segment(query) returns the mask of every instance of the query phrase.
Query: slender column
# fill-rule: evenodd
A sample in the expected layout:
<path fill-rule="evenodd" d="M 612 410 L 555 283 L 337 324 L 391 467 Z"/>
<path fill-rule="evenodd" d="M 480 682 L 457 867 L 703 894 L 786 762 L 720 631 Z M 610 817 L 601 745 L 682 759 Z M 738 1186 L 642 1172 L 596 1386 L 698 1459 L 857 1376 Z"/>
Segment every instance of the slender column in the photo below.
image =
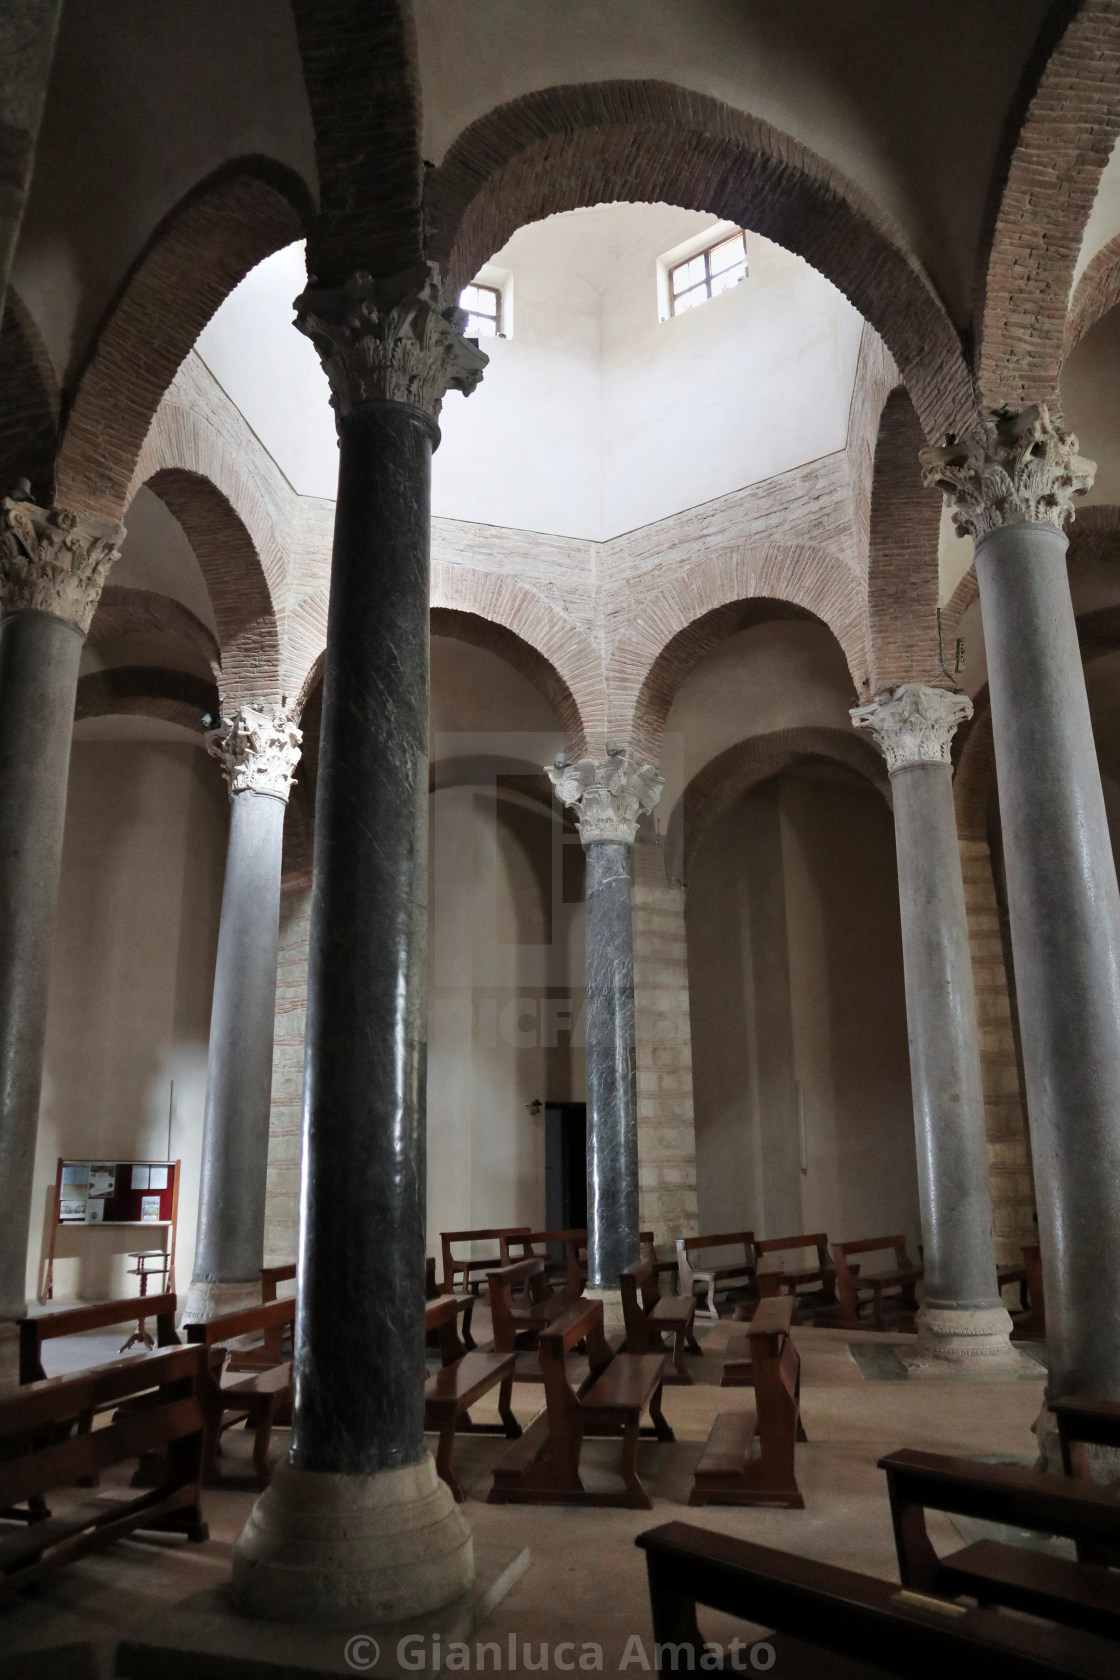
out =
<path fill-rule="evenodd" d="M 639 1202 L 637 1096 L 631 877 L 631 853 L 640 816 L 654 809 L 664 782 L 653 766 L 635 767 L 621 747 L 608 744 L 606 760 L 584 759 L 572 764 L 560 757 L 547 771 L 563 804 L 574 809 L 587 860 L 586 938 L 588 1295 L 602 1299 L 609 1328 L 621 1321 L 620 1272 L 639 1258 Z"/>
<path fill-rule="evenodd" d="M 184 1323 L 199 1322 L 259 1301 L 263 1253 L 276 988 L 280 889 L 285 809 L 300 748 L 301 732 L 289 715 L 247 705 L 223 720 L 208 742 L 208 750 L 219 760 L 230 789 L 231 815 L 212 1007 L 195 1260 Z"/>
<path fill-rule="evenodd" d="M 872 731 L 887 761 L 893 793 L 908 1030 L 924 1252 L 924 1302 L 918 1317 L 920 1357 L 940 1365 L 963 1365 L 974 1371 L 1019 1365 L 1019 1356 L 1010 1346 L 1011 1321 L 998 1292 L 979 1041 L 967 919 L 953 799 L 950 745 L 958 723 L 972 715 L 971 701 L 964 695 L 917 684 L 906 684 L 851 713 L 854 726 Z"/>
<path fill-rule="evenodd" d="M 294 1410 L 290 1459 L 258 1501 L 234 1552 L 234 1595 L 244 1612 L 276 1619 L 390 1621 L 430 1611 L 468 1591 L 474 1575 L 471 1533 L 425 1447 L 423 1432 L 424 1343 L 427 793 L 430 465 L 443 393 L 475 388 L 487 359 L 460 335 L 458 311 L 442 312 L 437 274 L 425 268 L 389 282 L 358 275 L 340 289 L 309 289 L 297 303 L 297 323 L 316 343 L 332 385 L 340 439 L 340 465 L 324 681 L 309 956 Z"/>
<path fill-rule="evenodd" d="M 922 454 L 926 482 L 942 487 L 951 499 L 958 531 L 973 535 L 985 633 L 1010 916 L 1044 1271 L 1051 1393 L 1083 1393 L 1120 1401 L 1120 903 L 1066 569 L 1065 521 L 1092 480 L 1094 465 L 1079 456 L 1077 442 L 1041 406 L 1018 415 L 991 415 L 972 435 Z"/>
<path fill-rule="evenodd" d="M 42 1074 L 53 927 L 61 859 L 73 714 L 81 649 L 122 530 L 80 523 L 72 514 L 6 498 L 0 505 L 0 781 L 0 1384 L 13 1374 L 13 1320 L 23 1315 L 32 1181 Z"/>

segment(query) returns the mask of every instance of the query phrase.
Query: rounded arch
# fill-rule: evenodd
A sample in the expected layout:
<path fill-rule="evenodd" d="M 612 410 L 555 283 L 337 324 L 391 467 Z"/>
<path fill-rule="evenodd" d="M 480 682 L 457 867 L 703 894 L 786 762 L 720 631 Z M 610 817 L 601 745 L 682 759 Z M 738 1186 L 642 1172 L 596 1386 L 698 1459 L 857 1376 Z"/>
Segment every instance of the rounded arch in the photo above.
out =
<path fill-rule="evenodd" d="M 208 320 L 242 277 L 266 257 L 303 236 L 313 212 L 306 184 L 292 171 L 268 158 L 252 157 L 230 162 L 203 181 L 165 217 L 132 267 L 101 328 L 77 386 L 57 459 L 56 502 L 81 514 L 119 521 L 126 506 L 137 458 L 165 391 Z"/>
<path fill-rule="evenodd" d="M 1064 334 L 1063 360 L 1069 355 L 1083 336 L 1106 314 L 1120 302 L 1120 235 L 1117 235 L 1096 253 L 1077 282 L 1070 305 Z"/>
<path fill-rule="evenodd" d="M 857 696 L 866 682 L 866 635 L 860 581 L 839 559 L 824 549 L 775 545 L 760 548 L 737 546 L 706 556 L 657 593 L 615 645 L 609 661 L 617 686 L 612 688 L 610 727 L 638 758 L 657 763 L 669 710 L 684 677 L 720 639 L 767 618 L 810 617 L 820 620 L 840 642 Z"/>
<path fill-rule="evenodd" d="M 455 292 L 524 224 L 555 213 L 610 201 L 664 201 L 734 221 L 797 253 L 838 287 L 883 338 L 903 373 L 930 438 L 965 424 L 973 409 L 971 385 L 960 339 L 932 286 L 898 233 L 874 204 L 819 156 L 767 124 L 708 96 L 662 81 L 618 81 L 544 88 L 495 109 L 466 128 L 428 179 L 425 195 L 430 252 L 446 269 Z"/>
<path fill-rule="evenodd" d="M 141 715 L 161 719 L 191 730 L 202 736 L 204 732 L 203 717 L 214 714 L 218 705 L 217 686 L 189 673 L 164 667 L 144 666 L 119 666 L 87 673 L 78 681 L 74 716 L 76 722 L 89 718 L 114 714 Z"/>
<path fill-rule="evenodd" d="M 479 640 L 477 645 L 490 646 L 529 678 L 555 708 L 573 758 L 585 752 L 588 739 L 605 721 L 606 701 L 598 656 L 590 635 L 540 595 L 509 577 L 436 561 L 432 566 L 431 599 L 434 631 L 437 614 L 445 614 L 446 634 L 457 634 L 466 641 L 489 635 L 494 641 Z"/>
<path fill-rule="evenodd" d="M 0 495 L 6 495 L 20 476 L 28 479 L 39 505 L 48 506 L 51 500 L 60 405 L 59 391 L 50 358 L 36 323 L 14 289 L 9 284 L 0 333 Z"/>
<path fill-rule="evenodd" d="M 859 735 L 822 726 L 805 726 L 781 730 L 747 739 L 717 755 L 692 777 L 670 814 L 665 837 L 665 870 L 668 881 L 687 883 L 690 867 L 703 834 L 742 794 L 765 780 L 797 765 L 820 762 L 842 766 L 868 779 L 891 805 L 889 780 L 884 762 L 877 749 Z"/>
<path fill-rule="evenodd" d="M 923 439 L 920 421 L 906 390 L 898 386 L 888 397 L 881 412 L 874 454 L 870 514 L 868 592 L 869 678 L 872 693 L 905 681 L 934 681 L 940 679 L 937 642 L 938 562 L 942 498 L 938 491 L 923 489 L 916 462 Z"/>
<path fill-rule="evenodd" d="M 1017 117 L 1003 164 L 981 282 L 977 324 L 979 388 L 984 407 L 1020 409 L 1034 402 L 1057 400 L 1072 280 L 1098 184 L 1120 130 L 1120 15 L 1111 0 L 1055 0 L 1020 83 Z"/>
<path fill-rule="evenodd" d="M 109 584 L 103 588 L 86 641 L 91 648 L 108 646 L 123 637 L 139 633 L 153 633 L 176 638 L 206 659 L 216 675 L 221 669 L 221 651 L 211 630 L 182 603 L 158 592 Z"/>

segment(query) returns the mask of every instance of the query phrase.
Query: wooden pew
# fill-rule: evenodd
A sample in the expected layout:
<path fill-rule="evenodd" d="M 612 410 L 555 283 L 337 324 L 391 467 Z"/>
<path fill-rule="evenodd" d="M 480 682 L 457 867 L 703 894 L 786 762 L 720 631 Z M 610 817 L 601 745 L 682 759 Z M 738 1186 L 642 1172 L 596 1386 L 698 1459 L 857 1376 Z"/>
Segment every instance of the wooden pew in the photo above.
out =
<path fill-rule="evenodd" d="M 761 1300 L 747 1332 L 750 1348 L 750 1371 L 756 1398 L 755 1411 L 718 1414 L 696 1470 L 689 1505 L 769 1505 L 801 1510 L 805 1504 L 795 1478 L 795 1442 L 807 1439 L 799 1417 L 800 1359 L 789 1332 L 795 1303 L 792 1296 Z"/>
<path fill-rule="evenodd" d="M 544 1257 L 547 1277 L 562 1279 L 562 1293 L 570 1299 L 578 1299 L 586 1282 L 587 1272 L 586 1254 L 587 1230 L 572 1229 L 503 1235 L 499 1241 L 502 1268 L 506 1268 L 520 1260 Z M 563 1261 L 549 1258 L 547 1249 L 561 1244 L 564 1249 Z"/>
<path fill-rule="evenodd" d="M 733 1670 L 750 1673 L 767 1669 L 785 1680 L 881 1680 L 884 1675 L 924 1680 L 1115 1680 L 1117 1653 L 1114 1643 L 1067 1628 L 1049 1628 L 985 1608 L 969 1609 L 897 1587 L 894 1583 L 675 1521 L 638 1535 L 635 1543 L 646 1552 L 654 1641 L 664 1654 L 657 1671 L 663 1677 L 700 1669 L 705 1646 L 695 1611 L 701 1604 L 777 1633 L 766 1636 L 775 1660 L 752 1664 L 748 1656 L 731 1656 Z"/>
<path fill-rule="evenodd" d="M 642 1354 L 667 1352 L 663 1337 L 667 1332 L 674 1337 L 673 1362 L 676 1381 L 690 1385 L 693 1379 L 685 1364 L 684 1355 L 685 1345 L 698 1356 L 702 1351 L 693 1331 L 696 1302 L 694 1296 L 661 1297 L 652 1261 L 644 1260 L 631 1265 L 619 1275 L 628 1352 Z"/>
<path fill-rule="evenodd" d="M 233 1489 L 266 1488 L 272 1476 L 268 1456 L 272 1427 L 282 1423 L 289 1412 L 292 1398 L 291 1361 L 256 1371 L 234 1383 L 222 1385 L 220 1378 L 229 1343 L 242 1336 L 279 1330 L 281 1334 L 294 1323 L 296 1302 L 292 1296 L 226 1314 L 186 1327 L 188 1342 L 221 1355 L 208 1361 L 200 1392 L 206 1425 L 202 1469 L 203 1485 Z M 238 1421 L 253 1432 L 253 1474 L 223 1474 L 219 1467 L 221 1434 Z"/>
<path fill-rule="evenodd" d="M 1081 1396 L 1063 1396 L 1049 1401 L 1057 1421 L 1065 1476 L 1089 1480 L 1091 1477 L 1084 1453 L 1078 1449 L 1087 1445 L 1098 1445 L 1120 1449 L 1120 1403 Z"/>
<path fill-rule="evenodd" d="M 443 1265 L 443 1293 L 456 1293 L 456 1279 L 461 1276 L 463 1289 L 477 1292 L 481 1279 L 472 1279 L 472 1273 L 486 1273 L 503 1265 L 500 1248 L 497 1254 L 486 1258 L 455 1258 L 452 1245 L 468 1242 L 472 1243 L 486 1241 L 499 1242 L 503 1236 L 530 1234 L 531 1227 L 525 1225 L 516 1227 L 491 1228 L 441 1233 Z"/>
<path fill-rule="evenodd" d="M 88 1553 L 140 1528 L 179 1532 L 195 1543 L 209 1538 L 198 1498 L 204 1421 L 198 1397 L 206 1357 L 202 1350 L 177 1346 L 151 1355 L 136 1355 L 66 1377 L 39 1380 L 0 1396 L 0 1511 L 14 1515 L 14 1507 L 28 1505 L 26 1528 L 0 1536 L 0 1596 L 7 1595 Z M 149 1453 L 160 1453 L 165 1467 L 160 1484 L 131 1501 L 91 1501 L 62 1517 L 49 1516 L 44 1496 L 66 1485 L 93 1480 L 106 1467 Z M 88 1433 L 81 1421 L 98 1411 L 131 1400 L 135 1406 L 118 1410 L 111 1424 Z"/>
<path fill-rule="evenodd" d="M 819 1283 L 818 1304 L 823 1309 L 833 1308 L 836 1303 L 836 1272 L 829 1249 L 826 1233 L 812 1233 L 760 1241 L 755 1244 L 759 1295 L 767 1296 L 787 1290 L 794 1296 L 807 1285 Z M 817 1266 L 787 1272 L 782 1262 L 767 1264 L 769 1257 L 786 1251 L 816 1249 Z"/>
<path fill-rule="evenodd" d="M 475 1297 L 469 1294 L 464 1297 L 458 1297 L 461 1303 L 461 1338 L 465 1351 L 473 1351 L 477 1345 L 471 1330 Z M 431 1302 L 441 1298 L 441 1292 L 436 1279 L 436 1262 L 434 1257 L 427 1257 L 425 1265 L 425 1301 Z M 439 1330 L 430 1327 L 426 1334 L 426 1346 L 430 1349 L 438 1347 L 440 1343 Z"/>
<path fill-rule="evenodd" d="M 133 1296 L 107 1301 L 84 1304 L 56 1311 L 31 1312 L 19 1322 L 19 1364 L 21 1385 L 45 1380 L 46 1375 L 41 1362 L 42 1344 L 45 1340 L 154 1319 L 157 1327 L 157 1344 L 160 1348 L 181 1345 L 175 1329 L 177 1301 L 174 1292 L 145 1297 Z"/>
<path fill-rule="evenodd" d="M 931 1509 L 1074 1539 L 1079 1558 L 1102 1547 L 1115 1551 L 1120 1540 L 1120 1509 L 1114 1489 L 1067 1480 L 1030 1468 L 979 1463 L 968 1458 L 901 1450 L 878 1461 L 887 1476 L 901 1581 L 904 1586 L 950 1599 L 963 1595 L 1120 1640 L 1120 1574 L 1091 1561 L 1074 1562 L 994 1540 L 982 1540 L 939 1558 L 926 1532 L 925 1511 Z"/>
<path fill-rule="evenodd" d="M 707 1308 L 698 1307 L 698 1315 L 718 1321 L 717 1294 L 732 1288 L 746 1287 L 753 1291 L 755 1287 L 756 1260 L 753 1232 L 741 1231 L 728 1234 L 702 1235 L 676 1239 L 679 1292 L 682 1296 L 692 1296 L 698 1283 L 706 1290 Z M 725 1263 L 702 1269 L 695 1267 L 693 1256 L 704 1251 L 739 1247 L 743 1248 L 743 1260 Z"/>
<path fill-rule="evenodd" d="M 517 1380 L 535 1382 L 542 1380 L 539 1364 L 533 1355 L 541 1331 L 566 1311 L 571 1303 L 563 1297 L 554 1296 L 548 1288 L 544 1259 L 539 1256 L 494 1270 L 489 1274 L 488 1289 L 495 1352 L 518 1355 Z"/>
<path fill-rule="evenodd" d="M 1046 1329 L 1044 1288 L 1040 1246 L 1035 1244 L 1022 1247 L 1023 1269 L 1026 1275 L 1026 1290 L 1029 1309 L 1025 1315 L 1017 1320 L 1012 1331 L 1011 1340 L 1046 1341 Z"/>
<path fill-rule="evenodd" d="M 664 1355 L 613 1354 L 603 1332 L 602 1301 L 583 1300 L 568 1307 L 563 1316 L 541 1331 L 537 1351 L 545 1389 L 546 1408 L 496 1467 L 488 1503 L 526 1503 L 651 1508 L 651 1502 L 638 1476 L 637 1458 L 641 1415 L 648 1409 L 654 1433 L 661 1442 L 675 1439 L 661 1411 L 661 1393 L 666 1361 Z M 621 1462 L 624 1490 L 586 1490 L 578 1474 L 583 1436 L 620 1434 L 623 1440 Z M 586 1343 L 590 1371 L 577 1393 L 569 1383 L 566 1357 L 579 1343 Z"/>
<path fill-rule="evenodd" d="M 923 1276 L 922 1268 L 914 1266 L 907 1252 L 905 1235 L 899 1235 L 833 1244 L 831 1252 L 835 1268 L 835 1284 L 839 1303 L 827 1322 L 849 1329 L 870 1328 L 879 1331 L 886 1331 L 883 1309 L 884 1294 L 891 1295 L 908 1314 L 917 1311 L 915 1285 Z M 864 1273 L 859 1265 L 850 1265 L 850 1256 L 893 1251 L 895 1265 L 892 1270 Z M 860 1317 L 864 1308 L 871 1308 L 869 1317 Z"/>
<path fill-rule="evenodd" d="M 443 1296 L 426 1303 L 426 1331 L 439 1339 L 442 1367 L 427 1378 L 425 1389 L 425 1429 L 439 1434 L 435 1467 L 458 1503 L 464 1496 L 452 1468 L 452 1455 L 456 1432 L 502 1433 L 510 1439 L 518 1439 L 522 1432 L 512 1410 L 512 1388 L 516 1359 L 513 1353 L 503 1355 L 491 1349 L 467 1351 L 458 1337 L 458 1319 L 464 1305 L 462 1296 Z M 479 1424 L 470 1418 L 470 1407 L 496 1386 L 499 1390 L 498 1408 L 502 1422 L 497 1425 Z"/>

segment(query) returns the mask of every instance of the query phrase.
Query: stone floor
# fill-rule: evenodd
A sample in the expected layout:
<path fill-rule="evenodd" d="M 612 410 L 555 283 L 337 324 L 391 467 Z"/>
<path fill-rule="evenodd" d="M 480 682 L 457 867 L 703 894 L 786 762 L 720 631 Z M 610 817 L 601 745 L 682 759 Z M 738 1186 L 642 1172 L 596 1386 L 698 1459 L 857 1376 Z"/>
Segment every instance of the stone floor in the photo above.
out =
<path fill-rule="evenodd" d="M 505 1447 L 498 1437 L 461 1438 L 455 1450 L 469 1517 L 479 1542 L 514 1552 L 527 1545 L 531 1563 L 475 1638 L 499 1643 L 502 1673 L 564 1673 L 563 1661 L 578 1658 L 583 1641 L 601 1647 L 603 1672 L 616 1673 L 635 1633 L 653 1658 L 643 1559 L 632 1541 L 642 1530 L 671 1519 L 688 1521 L 897 1580 L 888 1506 L 877 1457 L 903 1445 L 966 1454 L 1031 1457 L 1031 1423 L 1041 1405 L 1044 1371 L 1034 1380 L 939 1382 L 868 1380 L 849 1350 L 849 1333 L 808 1329 L 794 1332 L 802 1357 L 802 1410 L 809 1443 L 798 1448 L 798 1477 L 807 1505 L 803 1511 L 686 1508 L 694 1465 L 716 1411 L 753 1407 L 751 1390 L 718 1388 L 721 1350 L 731 1328 L 725 1321 L 704 1335 L 705 1357 L 691 1360 L 696 1386 L 666 1388 L 664 1410 L 677 1435 L 676 1445 L 642 1444 L 640 1470 L 655 1505 L 652 1512 L 485 1505 L 490 1469 Z M 204 1502 L 212 1539 L 200 1548 L 174 1541 L 130 1540 L 64 1570 L 37 1595 L 0 1612 L 0 1680 L 24 1674 L 47 1680 L 56 1672 L 80 1680 L 87 1671 L 72 1657 L 53 1665 L 45 1650 L 81 1640 L 112 1641 L 151 1627 L 184 1597 L 220 1584 L 229 1576 L 231 1548 L 251 1505 L 252 1495 L 208 1491 Z M 617 1461 L 617 1442 L 588 1442 L 584 1456 L 589 1479 L 609 1478 Z M 711 1614 L 701 1622 L 708 1637 L 727 1643 L 745 1628 Z M 538 1386 L 518 1386 L 513 1404 L 525 1423 L 542 1401 Z M 576 1651 L 540 1667 L 541 1644 L 553 1651 L 560 1641 L 576 1641 Z M 932 1518 L 931 1534 L 947 1546 L 955 1538 L 946 1518 Z M 323 1632 L 324 1652 L 346 1646 L 346 1634 Z M 625 1672 L 644 1672 L 632 1646 Z M 869 1340 L 897 1346 L 905 1339 L 895 1334 Z M 242 1452 L 248 1443 L 233 1436 L 230 1450 Z M 511 1635 L 516 1639 L 516 1667 L 509 1662 Z M 486 1654 L 488 1672 L 496 1669 L 495 1653 Z M 100 1356 L 116 1354 L 109 1338 Z"/>

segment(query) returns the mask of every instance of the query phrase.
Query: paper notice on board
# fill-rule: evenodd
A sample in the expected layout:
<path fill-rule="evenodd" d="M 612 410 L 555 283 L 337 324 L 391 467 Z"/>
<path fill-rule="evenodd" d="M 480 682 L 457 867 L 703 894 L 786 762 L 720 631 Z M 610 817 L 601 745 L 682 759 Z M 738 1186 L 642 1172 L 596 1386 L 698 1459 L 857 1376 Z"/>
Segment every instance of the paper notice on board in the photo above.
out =
<path fill-rule="evenodd" d="M 115 1163 L 91 1163 L 89 1170 L 89 1196 L 94 1197 L 109 1197 L 115 1193 L 116 1168 Z"/>
<path fill-rule="evenodd" d="M 149 1187 L 152 1191 L 165 1190 L 168 1186 L 168 1168 L 164 1166 L 153 1166 L 149 1170 L 150 1175 Z"/>
<path fill-rule="evenodd" d="M 89 1163 L 68 1163 L 62 1167 L 62 1183 L 60 1187 L 59 1220 L 85 1221 L 90 1173 Z"/>
<path fill-rule="evenodd" d="M 84 1222 L 90 1224 L 104 1222 L 104 1199 L 100 1197 L 92 1197 L 85 1203 Z"/>
<path fill-rule="evenodd" d="M 150 1183 L 150 1167 L 146 1165 L 133 1165 L 131 1169 L 131 1189 L 136 1190 L 148 1190 Z"/>
<path fill-rule="evenodd" d="M 158 1223 L 160 1219 L 160 1196 L 145 1196 L 141 1198 L 141 1222 L 151 1222 Z"/>
<path fill-rule="evenodd" d="M 80 1196 L 71 1195 L 69 1190 L 65 1190 L 60 1200 L 59 1218 L 64 1221 L 69 1220 L 85 1221 L 87 1201 L 84 1191 Z"/>

